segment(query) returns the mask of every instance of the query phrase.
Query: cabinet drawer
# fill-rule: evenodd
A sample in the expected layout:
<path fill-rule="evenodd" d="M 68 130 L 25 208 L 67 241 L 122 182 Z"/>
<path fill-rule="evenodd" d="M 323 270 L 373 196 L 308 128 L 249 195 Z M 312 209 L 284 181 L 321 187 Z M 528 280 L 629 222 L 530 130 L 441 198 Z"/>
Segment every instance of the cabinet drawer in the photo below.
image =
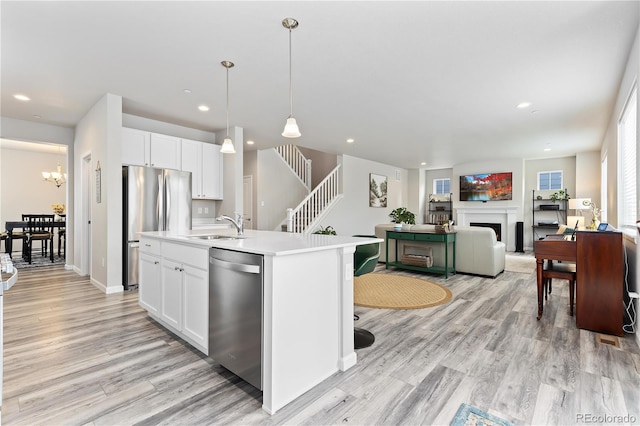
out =
<path fill-rule="evenodd" d="M 397 232 L 387 231 L 387 234 L 388 238 L 391 238 L 399 240 L 414 240 L 414 234 L 410 233 Z"/>
<path fill-rule="evenodd" d="M 165 242 L 162 247 L 162 256 L 165 258 L 170 259 L 179 263 L 188 264 L 204 270 L 208 270 L 208 248 L 200 248 L 186 245 L 170 243 Z"/>
<path fill-rule="evenodd" d="M 139 248 L 140 252 L 146 253 L 159 256 L 161 255 L 161 242 L 160 240 L 145 238 L 141 238 Z"/>
<path fill-rule="evenodd" d="M 417 241 L 436 241 L 434 242 L 444 241 L 444 236 L 442 235 L 434 234 L 430 234 L 424 233 L 426 234 L 414 234 L 416 242 Z"/>

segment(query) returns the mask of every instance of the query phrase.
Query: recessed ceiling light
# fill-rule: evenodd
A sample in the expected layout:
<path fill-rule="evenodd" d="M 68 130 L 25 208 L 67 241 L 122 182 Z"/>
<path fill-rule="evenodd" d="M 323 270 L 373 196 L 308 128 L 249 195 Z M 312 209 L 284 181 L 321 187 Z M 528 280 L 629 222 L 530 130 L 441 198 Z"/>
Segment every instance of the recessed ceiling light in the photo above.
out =
<path fill-rule="evenodd" d="M 551 151 L 551 148 L 547 146 L 547 147 L 544 148 L 545 153 L 546 152 Z"/>
<path fill-rule="evenodd" d="M 421 162 L 420 164 L 423 166 L 427 164 L 426 162 Z"/>
<path fill-rule="evenodd" d="M 23 101 L 28 101 L 32 100 L 27 96 L 22 94 L 15 94 L 14 97 L 15 99 Z"/>
<path fill-rule="evenodd" d="M 354 139 L 350 138 L 345 141 L 348 143 L 354 143 Z"/>
<path fill-rule="evenodd" d="M 183 92 L 188 94 L 192 92 L 191 91 L 190 89 L 183 89 Z"/>
<path fill-rule="evenodd" d="M 249 139 L 246 143 L 249 145 L 253 145 L 254 143 L 254 141 L 250 140 Z"/>
<path fill-rule="evenodd" d="M 522 102 L 517 105 L 517 108 L 522 109 L 523 109 L 527 108 L 531 106 L 531 103 L 529 102 Z"/>
<path fill-rule="evenodd" d="M 41 116 L 39 115 L 33 115 L 33 117 L 37 119 L 41 119 Z"/>
<path fill-rule="evenodd" d="M 204 112 L 209 111 L 209 107 L 205 105 L 202 105 L 198 106 L 198 108 L 199 110 Z"/>

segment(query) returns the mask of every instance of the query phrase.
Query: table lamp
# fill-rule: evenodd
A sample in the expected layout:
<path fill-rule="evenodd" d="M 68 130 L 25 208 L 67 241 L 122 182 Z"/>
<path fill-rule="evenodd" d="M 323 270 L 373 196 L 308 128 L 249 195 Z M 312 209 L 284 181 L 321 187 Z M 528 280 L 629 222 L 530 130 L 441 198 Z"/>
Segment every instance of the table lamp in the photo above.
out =
<path fill-rule="evenodd" d="M 576 198 L 574 199 L 569 199 L 569 203 L 568 208 L 576 211 L 577 216 L 567 216 L 567 226 L 575 226 L 575 223 L 578 222 L 578 229 L 585 229 L 585 219 L 581 211 L 590 209 L 591 205 L 591 198 Z"/>

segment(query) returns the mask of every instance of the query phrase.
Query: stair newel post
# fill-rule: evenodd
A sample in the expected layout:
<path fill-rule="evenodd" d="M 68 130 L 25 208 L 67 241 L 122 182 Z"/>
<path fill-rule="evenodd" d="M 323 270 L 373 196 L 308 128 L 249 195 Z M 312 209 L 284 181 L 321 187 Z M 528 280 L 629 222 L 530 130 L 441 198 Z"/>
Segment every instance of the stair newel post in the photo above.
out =
<path fill-rule="evenodd" d="M 287 232 L 293 232 L 293 210 L 292 208 L 288 208 L 287 211 Z"/>
<path fill-rule="evenodd" d="M 311 165 L 312 160 L 310 159 L 306 159 L 305 170 L 305 183 L 308 189 L 311 190 L 311 181 L 312 183 L 311 171 L 312 163 Z"/>

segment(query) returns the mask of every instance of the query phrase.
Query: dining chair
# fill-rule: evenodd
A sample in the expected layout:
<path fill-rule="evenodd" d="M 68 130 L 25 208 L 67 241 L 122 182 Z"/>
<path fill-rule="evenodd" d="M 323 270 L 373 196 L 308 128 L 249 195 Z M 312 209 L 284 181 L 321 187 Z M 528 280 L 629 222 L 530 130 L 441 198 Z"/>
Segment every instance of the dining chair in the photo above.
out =
<path fill-rule="evenodd" d="M 23 216 L 27 223 L 26 248 L 27 263 L 32 264 L 32 259 L 33 241 L 41 241 L 41 254 L 45 256 L 49 254 L 51 262 L 54 262 L 53 243 L 53 226 L 54 214 L 27 214 Z"/>
<path fill-rule="evenodd" d="M 380 256 L 380 243 L 376 242 L 356 246 L 354 256 L 354 277 L 358 277 L 374 271 Z M 361 349 L 371 346 L 375 340 L 375 336 L 369 331 L 358 327 L 354 327 L 354 349 Z M 374 235 L 353 235 L 355 237 L 378 238 Z M 359 319 L 358 315 L 354 315 L 355 320 Z"/>
<path fill-rule="evenodd" d="M 27 234 L 26 231 L 26 225 L 23 217 L 22 222 L 14 221 L 8 221 L 5 223 L 5 227 L 7 234 L 7 238 L 5 242 L 5 251 L 12 259 L 13 245 L 13 240 L 22 240 L 22 252 L 23 258 L 26 258 L 26 253 L 25 249 L 26 239 Z"/>
<path fill-rule="evenodd" d="M 59 227 L 58 228 L 58 256 L 61 256 L 61 246 L 62 248 L 62 255 L 66 255 L 66 227 L 67 226 L 61 226 Z M 60 214 L 61 220 L 59 221 L 64 222 L 65 222 L 65 225 L 66 225 L 66 215 L 64 214 Z M 62 241 L 62 246 L 61 244 Z"/>

